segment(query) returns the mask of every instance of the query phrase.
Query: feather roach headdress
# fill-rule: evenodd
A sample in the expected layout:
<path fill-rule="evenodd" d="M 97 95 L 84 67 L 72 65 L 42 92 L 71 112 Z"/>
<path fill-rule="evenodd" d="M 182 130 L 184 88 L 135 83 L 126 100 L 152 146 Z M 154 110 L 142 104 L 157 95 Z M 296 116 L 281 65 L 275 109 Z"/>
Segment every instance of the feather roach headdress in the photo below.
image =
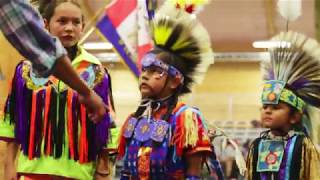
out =
<path fill-rule="evenodd" d="M 263 78 L 265 82 L 262 98 L 263 104 L 277 104 L 281 100 L 291 105 L 301 112 L 303 112 L 307 104 L 319 108 L 320 106 L 320 47 L 316 40 L 308 38 L 305 35 L 290 31 L 288 32 L 283 32 L 273 38 L 272 40 L 278 42 L 278 47 L 269 49 L 271 61 L 262 63 Z"/>
<path fill-rule="evenodd" d="M 163 54 L 161 60 L 177 69 L 183 76 L 183 81 L 181 93 L 187 93 L 191 91 L 191 85 L 193 82 L 200 83 L 202 80 L 206 72 L 209 65 L 213 63 L 213 54 L 211 47 L 210 39 L 208 33 L 205 29 L 196 19 L 192 14 L 189 14 L 183 10 L 177 9 L 171 4 L 165 3 L 157 13 L 151 24 L 151 32 L 154 43 L 154 49 L 149 53 L 159 55 Z"/>
<path fill-rule="evenodd" d="M 295 107 L 299 110 L 303 110 L 304 104 L 309 104 L 319 108 L 320 106 L 320 47 L 316 40 L 308 38 L 302 34 L 290 31 L 291 32 L 282 32 L 271 40 L 278 42 L 278 47 L 269 49 L 271 57 L 271 62 L 265 62 L 261 65 L 264 72 L 263 77 L 264 81 L 278 81 L 283 83 L 274 83 L 278 87 L 274 87 L 277 93 L 281 89 L 286 89 L 287 93 L 297 97 L 296 101 L 289 95 L 285 101 Z M 271 94 L 266 100 L 270 101 L 274 99 Z M 287 97 L 284 97 L 279 99 L 282 100 Z M 265 88 L 269 88 L 268 84 Z"/>

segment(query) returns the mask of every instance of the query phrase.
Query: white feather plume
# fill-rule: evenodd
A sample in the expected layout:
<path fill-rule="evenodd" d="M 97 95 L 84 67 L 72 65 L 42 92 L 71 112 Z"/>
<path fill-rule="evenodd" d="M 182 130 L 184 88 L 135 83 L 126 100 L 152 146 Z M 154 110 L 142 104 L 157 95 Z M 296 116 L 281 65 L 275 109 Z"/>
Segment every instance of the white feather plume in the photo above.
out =
<path fill-rule="evenodd" d="M 235 154 L 234 154 L 236 162 L 236 164 L 239 170 L 239 173 L 244 176 L 246 171 L 247 171 L 246 164 L 246 162 L 240 149 L 236 142 L 229 137 L 227 135 L 221 128 L 219 128 L 213 124 L 209 124 L 209 129 L 211 129 L 215 131 L 220 131 L 221 135 L 218 136 L 222 136 L 221 147 L 221 152 L 223 152 L 226 148 L 228 142 L 230 143 L 235 150 Z"/>
<path fill-rule="evenodd" d="M 246 163 L 242 154 L 242 152 L 241 152 L 239 147 L 236 142 L 231 139 L 228 139 L 228 140 L 234 148 L 235 150 L 235 158 L 237 166 L 239 170 L 239 173 L 243 176 L 244 176 L 247 169 L 246 167 Z"/>
<path fill-rule="evenodd" d="M 302 13 L 301 0 L 278 0 L 278 10 L 282 17 L 283 17 L 288 21 L 293 21 L 297 19 L 301 14 Z"/>

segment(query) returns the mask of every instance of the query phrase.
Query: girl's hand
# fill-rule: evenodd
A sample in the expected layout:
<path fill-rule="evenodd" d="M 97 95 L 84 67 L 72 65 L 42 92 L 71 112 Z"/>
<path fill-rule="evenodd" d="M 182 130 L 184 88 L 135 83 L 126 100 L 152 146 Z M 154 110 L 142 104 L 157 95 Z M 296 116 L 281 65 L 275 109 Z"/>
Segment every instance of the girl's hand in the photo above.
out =
<path fill-rule="evenodd" d="M 4 179 L 7 180 L 18 180 L 16 169 L 16 156 L 18 151 L 19 145 L 14 142 L 8 142 L 7 145 L 6 155 L 7 155 L 4 161 Z"/>
<path fill-rule="evenodd" d="M 18 180 L 16 169 L 15 163 L 13 162 L 6 162 L 4 166 L 4 179 L 7 180 Z"/>
<path fill-rule="evenodd" d="M 79 99 L 80 103 L 84 104 L 86 107 L 88 114 L 89 118 L 95 123 L 97 123 L 101 121 L 105 116 L 107 112 L 109 109 L 107 105 L 105 105 L 101 98 L 92 90 L 89 91 L 91 92 L 87 95 L 86 96 L 79 94 Z"/>
<path fill-rule="evenodd" d="M 95 173 L 94 178 L 94 180 L 111 180 L 111 175 L 106 175 L 108 176 L 97 174 L 99 173 Z"/>
<path fill-rule="evenodd" d="M 109 158 L 109 154 L 107 150 L 105 150 L 100 153 L 99 154 L 98 156 L 96 170 L 94 176 L 94 180 L 111 180 L 110 168 L 109 163 L 110 165 Z"/>

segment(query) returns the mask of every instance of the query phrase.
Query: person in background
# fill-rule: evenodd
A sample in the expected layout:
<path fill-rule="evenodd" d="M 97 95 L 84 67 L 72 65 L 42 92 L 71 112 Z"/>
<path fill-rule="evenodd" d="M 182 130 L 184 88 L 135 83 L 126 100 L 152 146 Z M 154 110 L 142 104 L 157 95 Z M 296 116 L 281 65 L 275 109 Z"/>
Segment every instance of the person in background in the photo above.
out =
<path fill-rule="evenodd" d="M 82 81 L 77 73 L 73 68 L 69 57 L 60 41 L 55 37 L 48 34 L 44 27 L 43 21 L 38 14 L 26 0 L 0 0 L 0 28 L 2 32 L 7 39 L 18 51 L 22 55 L 32 63 L 32 70 L 37 76 L 46 77 L 52 74 L 53 75 L 64 82 L 77 91 L 80 95 L 80 102 L 86 106 L 92 121 L 96 122 L 102 119 L 106 115 L 107 108 L 98 95 L 88 87 L 84 81 Z"/>
<path fill-rule="evenodd" d="M 5 162 L 5 179 L 13 180 L 18 178 L 23 179 L 39 180 L 46 179 L 110 179 L 109 174 L 110 173 L 108 151 L 106 150 L 111 123 L 110 114 L 105 114 L 102 120 L 97 123 L 93 123 L 85 107 L 80 103 L 78 93 L 53 76 L 46 78 L 40 78 L 33 73 L 31 64 L 29 60 L 25 60 L 18 64 L 13 78 L 11 90 L 6 102 L 4 117 L 0 122 L 0 139 L 7 142 L 7 152 Z M 110 77 L 98 59 L 87 52 L 78 44 L 84 25 L 84 18 L 79 4 L 74 0 L 44 0 L 40 2 L 39 11 L 44 19 L 45 26 L 49 33 L 59 38 L 66 51 L 69 58 L 74 69 L 88 86 L 94 90 L 101 98 L 104 104 L 108 104 L 112 107 L 111 102 Z M 15 165 L 16 156 L 19 164 Z M 59 64 L 60 60 L 55 63 Z"/>

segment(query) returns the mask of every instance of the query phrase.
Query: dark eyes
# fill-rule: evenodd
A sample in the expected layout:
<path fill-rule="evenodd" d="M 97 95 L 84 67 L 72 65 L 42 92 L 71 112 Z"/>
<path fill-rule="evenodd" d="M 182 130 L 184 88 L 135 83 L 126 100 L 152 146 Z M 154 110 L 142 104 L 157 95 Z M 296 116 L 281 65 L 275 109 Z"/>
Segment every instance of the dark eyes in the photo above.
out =
<path fill-rule="evenodd" d="M 160 68 L 156 67 L 148 67 L 146 68 L 142 68 L 142 71 L 145 72 L 147 71 L 151 73 L 159 73 L 160 74 L 164 71 Z"/>
<path fill-rule="evenodd" d="M 270 105 L 263 105 L 261 109 L 266 110 L 269 106 L 271 110 L 276 110 L 281 109 L 280 105 L 278 104 L 272 105 L 268 104 Z"/>
<path fill-rule="evenodd" d="M 73 21 L 72 22 L 73 25 L 77 25 L 81 24 L 81 21 L 78 19 L 74 20 L 70 20 L 63 18 L 59 19 L 56 21 L 58 22 L 62 25 L 64 25 L 68 23 L 69 21 Z"/>
<path fill-rule="evenodd" d="M 67 22 L 67 20 L 65 19 L 58 19 L 57 21 L 61 24 L 66 24 Z"/>

